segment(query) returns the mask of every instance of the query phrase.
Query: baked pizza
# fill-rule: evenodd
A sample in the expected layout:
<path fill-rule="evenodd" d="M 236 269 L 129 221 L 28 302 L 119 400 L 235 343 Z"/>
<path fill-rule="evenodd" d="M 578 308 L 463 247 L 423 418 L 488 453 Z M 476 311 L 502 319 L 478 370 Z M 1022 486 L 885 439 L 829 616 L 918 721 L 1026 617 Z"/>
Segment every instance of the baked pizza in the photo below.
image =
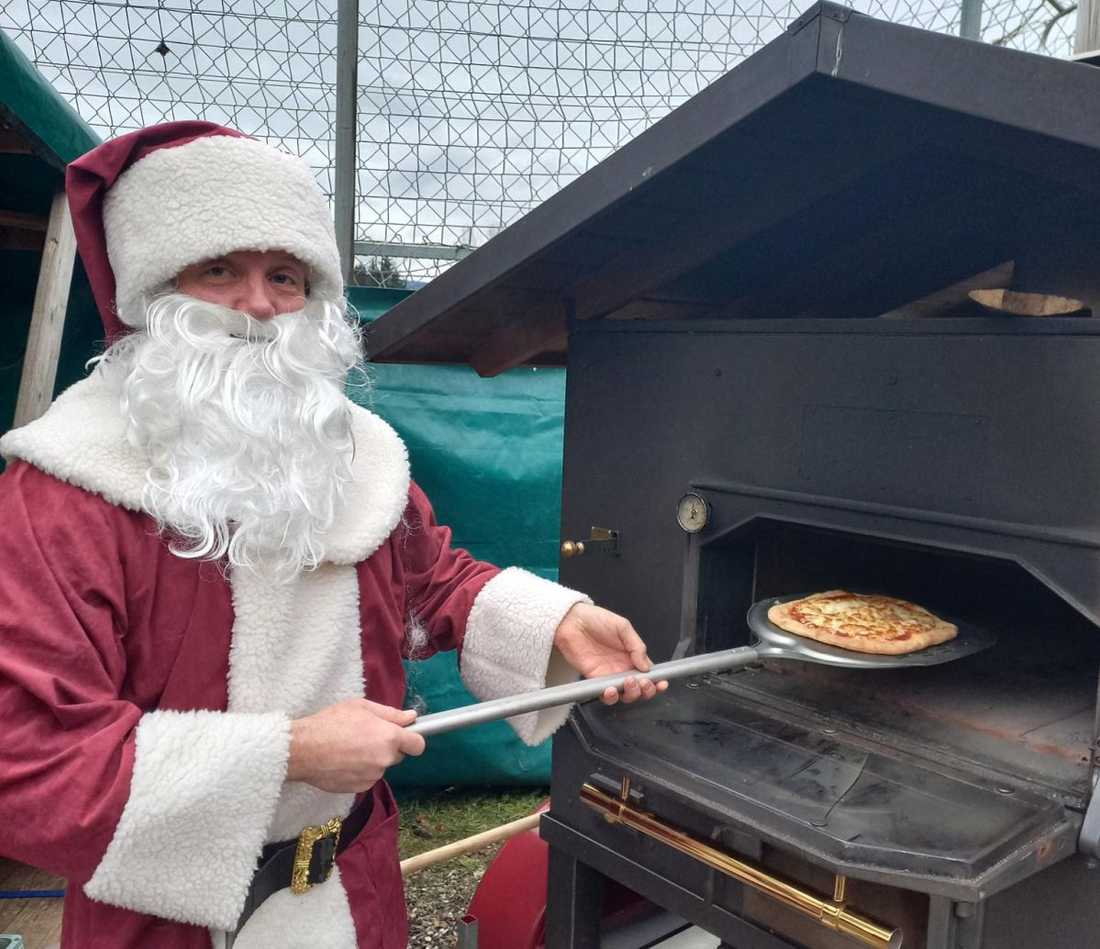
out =
<path fill-rule="evenodd" d="M 855 594 L 842 590 L 830 590 L 772 606 L 768 612 L 768 619 L 781 629 L 837 647 L 867 653 L 896 655 L 915 652 L 952 639 L 957 635 L 957 626 L 940 619 L 926 609 L 908 601 L 888 596 L 871 594 Z"/>

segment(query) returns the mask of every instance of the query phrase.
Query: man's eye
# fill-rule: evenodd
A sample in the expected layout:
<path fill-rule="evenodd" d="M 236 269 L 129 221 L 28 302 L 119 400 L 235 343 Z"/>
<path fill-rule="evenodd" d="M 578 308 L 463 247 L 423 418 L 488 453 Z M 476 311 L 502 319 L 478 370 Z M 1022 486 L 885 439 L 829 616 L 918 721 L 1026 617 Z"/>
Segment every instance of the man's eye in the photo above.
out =
<path fill-rule="evenodd" d="M 228 269 L 223 265 L 211 265 L 204 270 L 205 275 L 215 278 L 221 278 L 228 275 Z"/>
<path fill-rule="evenodd" d="M 299 279 L 294 274 L 287 272 L 278 272 L 273 274 L 271 279 L 276 283 L 288 287 L 297 287 L 300 283 Z"/>

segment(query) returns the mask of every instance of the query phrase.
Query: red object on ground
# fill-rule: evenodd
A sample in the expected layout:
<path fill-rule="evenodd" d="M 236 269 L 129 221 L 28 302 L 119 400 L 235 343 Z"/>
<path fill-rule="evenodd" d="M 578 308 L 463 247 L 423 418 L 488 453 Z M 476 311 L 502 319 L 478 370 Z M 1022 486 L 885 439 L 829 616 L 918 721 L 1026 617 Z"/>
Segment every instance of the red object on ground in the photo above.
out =
<path fill-rule="evenodd" d="M 540 838 L 537 828 L 525 832 L 508 841 L 487 869 L 468 908 L 467 919 L 476 919 L 478 923 L 478 949 L 545 949 L 545 934 L 548 873 L 548 845 Z M 608 879 L 605 883 L 603 915 L 604 929 L 613 929 L 649 912 L 654 908 L 641 896 Z M 551 803 L 547 799 L 534 811 L 541 814 L 548 810 Z"/>
<path fill-rule="evenodd" d="M 542 949 L 545 939 L 545 919 L 548 870 L 548 847 L 540 837 L 536 827 L 508 840 L 484 875 L 469 906 L 468 915 L 478 920 L 478 949 Z M 549 809 L 549 799 L 536 808 L 536 814 Z"/>

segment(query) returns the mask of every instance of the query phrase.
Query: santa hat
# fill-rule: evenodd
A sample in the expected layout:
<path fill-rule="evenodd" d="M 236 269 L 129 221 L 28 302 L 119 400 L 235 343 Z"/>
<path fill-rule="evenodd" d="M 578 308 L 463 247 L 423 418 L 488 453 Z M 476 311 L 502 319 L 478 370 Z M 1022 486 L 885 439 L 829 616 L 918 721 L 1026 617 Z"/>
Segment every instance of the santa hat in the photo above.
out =
<path fill-rule="evenodd" d="M 235 131 L 206 122 L 184 121 L 149 127 L 105 142 L 67 166 L 66 187 L 78 246 L 109 339 L 144 324 L 146 296 L 166 288 L 185 267 L 240 250 L 284 250 L 310 267 L 310 297 L 337 301 L 343 294 L 342 274 L 330 208 L 307 165 L 299 159 Z"/>

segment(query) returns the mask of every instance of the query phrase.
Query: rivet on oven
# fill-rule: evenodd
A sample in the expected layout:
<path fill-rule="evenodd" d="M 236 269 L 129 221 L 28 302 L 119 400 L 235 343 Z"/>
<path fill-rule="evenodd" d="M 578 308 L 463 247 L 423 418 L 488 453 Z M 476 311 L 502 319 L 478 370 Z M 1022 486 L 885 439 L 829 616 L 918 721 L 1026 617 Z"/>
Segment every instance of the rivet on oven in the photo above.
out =
<path fill-rule="evenodd" d="M 697 680 L 689 680 L 686 684 L 687 689 L 696 689 L 700 686 Z"/>
<path fill-rule="evenodd" d="M 834 735 L 837 733 L 837 729 L 832 727 L 827 727 L 822 729 L 823 734 L 830 735 Z"/>
<path fill-rule="evenodd" d="M 1006 795 L 1010 795 L 1014 793 L 1014 789 L 1010 787 L 1004 786 L 1000 786 L 996 789 L 998 793 Z"/>

